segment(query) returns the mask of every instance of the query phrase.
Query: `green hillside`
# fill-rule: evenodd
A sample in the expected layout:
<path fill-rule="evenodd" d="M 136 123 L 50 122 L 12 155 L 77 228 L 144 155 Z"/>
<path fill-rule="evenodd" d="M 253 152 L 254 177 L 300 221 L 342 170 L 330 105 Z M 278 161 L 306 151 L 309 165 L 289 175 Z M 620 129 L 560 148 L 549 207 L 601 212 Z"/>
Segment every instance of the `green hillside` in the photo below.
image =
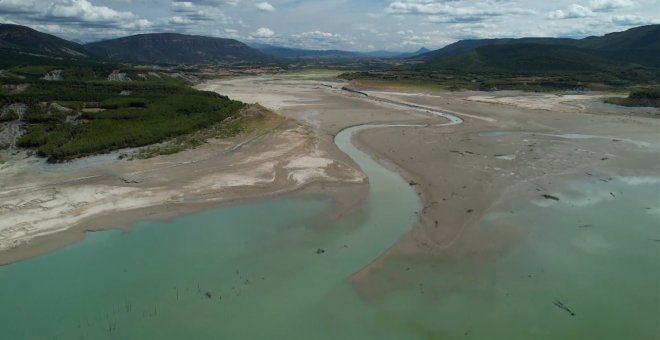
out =
<path fill-rule="evenodd" d="M 590 37 L 580 40 L 575 43 L 577 47 L 602 50 L 621 50 L 625 49 L 632 50 L 651 50 L 660 51 L 660 25 L 648 25 L 630 29 L 623 32 L 616 32 L 607 34 L 601 37 Z"/>
<path fill-rule="evenodd" d="M 161 34 L 144 34 L 97 42 L 85 45 L 90 54 L 96 57 L 120 61 L 148 63 L 191 64 L 238 63 L 257 63 L 266 61 L 270 58 L 261 52 L 235 40 L 219 38 L 167 33 Z"/>
<path fill-rule="evenodd" d="M 87 57 L 87 52 L 84 47 L 76 43 L 71 42 L 46 33 L 39 32 L 28 27 L 16 25 L 4 24 L 0 24 L 0 49 L 14 51 L 59 57 Z"/>
<path fill-rule="evenodd" d="M 421 56 L 426 62 L 421 68 L 461 72 L 496 72 L 529 74 L 565 72 L 590 73 L 596 72 L 615 73 L 624 70 L 651 68 L 660 68 L 660 24 L 634 28 L 623 32 L 611 33 L 601 37 L 589 37 L 581 40 L 546 38 L 501 39 L 469 40 L 459 42 Z"/>
<path fill-rule="evenodd" d="M 573 72 L 578 73 L 610 72 L 614 69 L 618 69 L 630 66 L 628 62 L 623 61 L 612 58 L 606 53 L 566 46 L 555 46 L 536 44 L 516 44 L 512 45 L 491 46 L 481 47 L 466 53 L 456 56 L 442 59 L 428 63 L 425 67 L 438 68 L 458 72 L 486 72 L 491 73 L 495 72 L 528 74 Z"/>

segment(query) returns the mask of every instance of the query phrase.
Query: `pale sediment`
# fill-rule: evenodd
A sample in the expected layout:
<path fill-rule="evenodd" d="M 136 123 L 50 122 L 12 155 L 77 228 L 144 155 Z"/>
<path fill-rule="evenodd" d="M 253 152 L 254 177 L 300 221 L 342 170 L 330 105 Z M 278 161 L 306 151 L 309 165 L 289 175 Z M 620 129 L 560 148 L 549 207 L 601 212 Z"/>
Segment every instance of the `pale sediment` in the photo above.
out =
<path fill-rule="evenodd" d="M 510 105 L 494 106 L 475 102 L 465 94 L 448 94 L 412 96 L 408 94 L 386 93 L 385 97 L 428 106 L 488 117 L 494 121 L 475 120 L 464 114 L 465 124 L 448 128 L 418 127 L 366 131 L 360 135 L 360 142 L 379 156 L 394 163 L 416 187 L 425 205 L 419 222 L 407 236 L 376 261 L 350 279 L 365 298 L 375 298 L 406 285 L 415 285 L 414 276 L 405 275 L 407 269 L 389 265 L 405 258 L 412 262 L 439 261 L 484 263 L 507 253 L 525 232 L 521 226 L 507 225 L 489 229 L 483 228 L 482 218 L 489 213 L 498 212 L 514 214 L 531 202 L 548 201 L 543 195 L 564 195 L 561 191 L 564 183 L 587 177 L 607 180 L 613 176 L 654 176 L 660 173 L 660 159 L 656 156 L 660 149 L 657 120 L 629 116 L 622 107 L 618 116 L 604 116 L 590 108 L 587 100 L 585 107 L 572 112 L 551 112 Z M 564 138 L 579 134 L 593 134 L 594 138 Z M 389 278 L 390 285 L 382 285 L 383 277 Z"/>
<path fill-rule="evenodd" d="M 361 132 L 355 139 L 359 147 L 370 151 L 385 164 L 401 172 L 417 190 L 424 203 L 419 222 L 409 234 L 379 259 L 351 278 L 365 296 L 381 294 L 371 286 L 370 275 L 384 268 L 383 263 L 398 256 L 442 257 L 449 258 L 471 257 L 484 258 L 506 251 L 520 233 L 515 227 L 492 231 L 479 230 L 478 226 L 483 216 L 490 211 L 516 208 L 517 204 L 538 198 L 544 193 L 553 193 L 559 182 L 586 174 L 607 177 L 613 174 L 652 175 L 660 170 L 656 149 L 658 120 L 628 116 L 626 107 L 619 109 L 618 115 L 598 116 L 596 100 L 591 97 L 572 98 L 569 106 L 553 98 L 540 96 L 531 100 L 537 106 L 529 107 L 530 99 L 498 101 L 496 105 L 474 93 L 410 93 L 367 91 L 369 95 L 387 99 L 381 102 L 342 91 L 340 83 L 291 79 L 267 76 L 214 81 L 199 85 L 201 89 L 217 91 L 234 99 L 260 103 L 291 119 L 306 123 L 307 127 L 292 123 L 233 150 L 230 143 L 216 141 L 199 149 L 145 161 L 123 162 L 63 172 L 36 171 L 27 161 L 18 161 L 1 169 L 0 202 L 4 209 L 0 229 L 0 247 L 7 249 L 31 240 L 30 244 L 0 254 L 0 264 L 43 252 L 82 238 L 82 231 L 126 226 L 138 220 L 174 217 L 178 214 L 218 206 L 223 203 L 287 193 L 314 183 L 335 183 L 331 185 L 313 185 L 313 192 L 332 193 L 343 212 L 357 207 L 365 196 L 366 186 L 350 184 L 364 182 L 365 178 L 352 161 L 333 144 L 334 135 L 346 127 L 369 123 L 421 124 L 425 126 L 388 128 Z M 445 121 L 422 108 L 456 113 L 466 121 L 462 125 L 435 127 Z M 613 137 L 612 140 L 595 139 L 573 140 L 551 135 L 579 133 Z M 624 141 L 633 140 L 650 142 L 649 148 Z M 400 273 L 388 269 L 378 274 L 400 277 Z M 35 239 L 36 235 L 56 234 Z"/>
<path fill-rule="evenodd" d="M 78 241 L 84 231 L 124 227 L 140 220 L 174 217 L 178 214 L 216 206 L 224 203 L 293 192 L 316 182 L 363 183 L 366 177 L 349 161 L 335 159 L 319 147 L 311 129 L 280 118 L 274 118 L 274 124 L 279 125 L 272 132 L 259 137 L 243 136 L 230 142 L 213 140 L 200 148 L 169 156 L 162 156 L 147 160 L 113 161 L 81 168 L 68 164 L 66 171 L 47 171 L 30 164 L 35 159 L 20 159 L 15 157 L 1 168 L 0 207 L 3 217 L 0 221 L 0 263 L 6 263 L 52 250 L 66 243 Z M 251 139 L 246 145 L 241 142 L 246 139 Z"/>

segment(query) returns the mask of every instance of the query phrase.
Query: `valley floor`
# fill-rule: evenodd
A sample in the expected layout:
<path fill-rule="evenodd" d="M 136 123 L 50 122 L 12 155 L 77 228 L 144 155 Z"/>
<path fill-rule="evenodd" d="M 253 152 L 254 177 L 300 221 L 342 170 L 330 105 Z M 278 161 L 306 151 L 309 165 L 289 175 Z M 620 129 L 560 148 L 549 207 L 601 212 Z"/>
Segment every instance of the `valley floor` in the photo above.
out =
<path fill-rule="evenodd" d="M 48 165 L 40 160 L 6 152 L 0 170 L 0 265 L 50 251 L 82 239 L 85 231 L 127 227 L 139 220 L 164 219 L 237 201 L 298 192 L 303 190 L 331 194 L 337 205 L 336 214 L 347 213 L 367 195 L 367 180 L 357 167 L 334 143 L 334 136 L 344 128 L 365 123 L 400 123 L 428 125 L 424 127 L 387 128 L 364 131 L 356 139 L 357 144 L 389 167 L 398 171 L 415 186 L 424 203 L 419 222 L 409 234 L 379 259 L 353 276 L 352 282 L 365 297 L 385 292 L 373 289 L 371 278 L 373 274 L 399 276 L 394 272 L 380 272 L 382 261 L 399 256 L 487 257 L 497 255 L 516 239 L 517 228 L 504 228 L 490 233 L 478 228 L 481 218 L 488 212 L 514 209 L 525 202 L 547 200 L 543 195 L 566 197 L 572 193 L 557 192 L 561 183 L 577 177 L 592 176 L 606 181 L 615 176 L 656 176 L 659 172 L 660 120 L 643 117 L 642 110 L 605 105 L 589 95 L 564 98 L 509 93 L 503 98 L 484 93 L 415 92 L 392 89 L 361 89 L 367 96 L 341 90 L 347 83 L 289 77 L 285 75 L 212 80 L 198 86 L 248 103 L 259 103 L 285 117 L 270 116 L 266 124 L 268 133 L 244 135 L 229 141 L 213 141 L 197 149 L 147 160 L 117 161 L 115 155 L 105 155 L 61 165 Z M 454 113 L 465 120 L 463 124 L 450 127 L 434 127 L 446 121 L 427 112 L 426 108 Z"/>

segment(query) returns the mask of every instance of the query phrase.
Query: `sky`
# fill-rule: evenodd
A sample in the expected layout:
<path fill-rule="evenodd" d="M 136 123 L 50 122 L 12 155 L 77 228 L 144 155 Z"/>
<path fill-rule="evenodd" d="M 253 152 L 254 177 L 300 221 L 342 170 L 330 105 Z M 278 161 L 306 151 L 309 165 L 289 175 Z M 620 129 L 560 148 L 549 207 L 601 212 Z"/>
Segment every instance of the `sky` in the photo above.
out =
<path fill-rule="evenodd" d="M 149 0 L 0 0 L 0 22 L 25 25 L 70 40 L 88 42 L 142 33 L 172 32 L 238 39 L 247 43 L 262 43 L 296 48 L 321 49 L 413 51 L 423 47 L 435 49 L 462 39 L 520 37 L 565 37 L 578 38 L 625 30 L 637 26 L 660 23 L 660 0 L 435 0 Z"/>

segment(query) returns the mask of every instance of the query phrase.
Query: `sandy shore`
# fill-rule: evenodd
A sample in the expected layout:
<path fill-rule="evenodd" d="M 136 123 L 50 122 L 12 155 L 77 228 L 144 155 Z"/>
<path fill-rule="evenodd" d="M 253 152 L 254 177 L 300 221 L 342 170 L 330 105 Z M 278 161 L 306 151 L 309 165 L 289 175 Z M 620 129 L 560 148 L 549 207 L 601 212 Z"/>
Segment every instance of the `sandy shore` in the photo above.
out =
<path fill-rule="evenodd" d="M 439 93 L 420 96 L 403 93 L 366 91 L 371 95 L 438 109 L 445 109 L 493 119 L 486 121 L 463 115 L 464 124 L 448 128 L 402 128 L 366 131 L 360 137 L 361 145 L 403 169 L 404 175 L 418 184 L 417 189 L 425 205 L 419 224 L 401 241 L 376 261 L 353 277 L 352 281 L 365 298 L 375 297 L 403 285 L 416 285 L 403 274 L 410 269 L 385 266 L 385 262 L 396 263 L 397 258 L 415 258 L 418 262 L 468 260 L 483 263 L 507 252 L 524 233 L 520 226 L 504 225 L 496 229 L 485 229 L 480 222 L 488 212 L 514 213 L 531 202 L 541 205 L 552 203 L 542 196 L 546 194 L 574 201 L 597 199 L 614 199 L 609 192 L 592 193 L 593 198 L 582 193 L 562 192 L 562 183 L 591 176 L 606 181 L 612 177 L 655 176 L 660 172 L 660 123 L 657 119 L 643 118 L 626 108 L 610 108 L 609 112 L 603 113 L 597 98 L 573 98 L 569 106 L 541 94 L 534 109 L 529 107 L 530 98 L 495 105 L 475 101 L 472 93 Z M 375 289 L 371 277 L 389 277 L 393 286 Z M 575 99 L 580 104 L 571 110 Z M 654 109 L 631 109 L 640 111 Z"/>
<path fill-rule="evenodd" d="M 517 226 L 504 226 L 497 230 L 484 230 L 479 223 L 488 212 L 502 211 L 511 213 L 528 203 L 547 204 L 546 194 L 585 200 L 590 197 L 574 197 L 581 194 L 559 192 L 562 183 L 587 176 L 597 177 L 605 180 L 614 176 L 656 176 L 660 171 L 660 120 L 645 117 L 656 115 L 656 109 L 618 107 L 600 102 L 607 94 L 574 94 L 565 96 L 512 92 L 490 93 L 468 92 L 460 93 L 399 91 L 395 89 L 357 88 L 372 98 L 338 90 L 346 84 L 301 82 L 284 78 L 275 78 L 258 81 L 245 78 L 209 85 L 209 88 L 246 101 L 266 99 L 263 103 L 290 117 L 316 127 L 321 139 L 328 138 L 347 126 L 375 122 L 396 122 L 428 125 L 424 127 L 377 129 L 362 132 L 355 140 L 359 147 L 369 151 L 386 166 L 400 173 L 408 180 L 414 182 L 424 205 L 419 222 L 408 235 L 377 260 L 350 279 L 365 298 L 385 293 L 399 285 L 416 285 L 407 281 L 404 268 L 383 265 L 388 261 L 395 262 L 400 257 L 414 257 L 420 262 L 464 258 L 482 262 L 506 252 L 524 232 Z M 463 124 L 449 127 L 433 127 L 439 119 L 419 109 L 424 107 L 456 114 L 465 120 Z M 393 287 L 376 286 L 370 278 L 387 276 Z M 300 96 L 309 101 L 305 104 L 292 100 Z"/>
<path fill-rule="evenodd" d="M 630 109 L 608 106 L 605 113 L 596 97 L 579 95 L 567 101 L 548 96 L 507 93 L 503 101 L 485 93 L 403 92 L 390 89 L 363 89 L 371 98 L 340 90 L 344 83 L 283 76 L 261 76 L 211 81 L 198 86 L 249 103 L 258 102 L 290 120 L 270 133 L 256 138 L 245 136 L 240 140 L 213 142 L 199 149 L 146 161 L 116 162 L 68 171 L 43 170 L 30 163 L 35 160 L 14 160 L 0 167 L 0 209 L 11 218 L 0 221 L 0 263 L 6 263 L 54 249 L 81 239 L 84 231 L 126 226 L 138 220 L 168 218 L 184 213 L 249 199 L 256 199 L 305 190 L 333 195 L 342 213 L 359 204 L 367 190 L 362 173 L 333 143 L 334 136 L 346 127 L 367 123 L 408 123 L 428 125 L 423 127 L 379 129 L 362 132 L 355 143 L 413 182 L 425 206 L 419 222 L 404 239 L 351 279 L 364 297 L 386 293 L 387 287 L 373 288 L 370 278 L 374 275 L 391 276 L 393 284 L 412 284 L 391 266 L 385 271 L 383 263 L 401 256 L 419 257 L 420 261 L 449 257 L 488 258 L 506 250 L 521 232 L 512 226 L 495 231 L 479 230 L 479 222 L 488 211 L 515 211 L 517 206 L 531 200 L 543 200 L 542 194 L 555 194 L 558 183 L 581 176 L 654 175 L 660 171 L 658 155 L 660 121 L 632 115 Z M 450 127 L 433 127 L 442 120 L 418 107 L 450 111 L 465 119 L 464 124 Z"/>
<path fill-rule="evenodd" d="M 323 143 L 316 138 L 312 129 L 272 113 L 267 113 L 267 118 L 256 130 L 231 140 L 213 140 L 199 148 L 169 156 L 161 156 L 146 160 L 118 161 L 115 154 L 58 165 L 49 165 L 33 157 L 27 158 L 22 154 L 11 156 L 0 168 L 0 209 L 3 217 L 0 221 L 0 265 L 44 253 L 81 240 L 85 232 L 127 227 L 137 221 L 169 219 L 187 213 L 233 203 L 305 191 L 314 192 L 328 191 L 336 197 L 338 213 L 349 208 L 345 203 L 365 191 L 365 177 L 348 158 L 342 155 L 336 157 L 324 150 Z M 314 183 L 323 183 L 323 187 L 313 187 Z M 337 183 L 343 183 L 342 188 L 335 188 Z"/>

